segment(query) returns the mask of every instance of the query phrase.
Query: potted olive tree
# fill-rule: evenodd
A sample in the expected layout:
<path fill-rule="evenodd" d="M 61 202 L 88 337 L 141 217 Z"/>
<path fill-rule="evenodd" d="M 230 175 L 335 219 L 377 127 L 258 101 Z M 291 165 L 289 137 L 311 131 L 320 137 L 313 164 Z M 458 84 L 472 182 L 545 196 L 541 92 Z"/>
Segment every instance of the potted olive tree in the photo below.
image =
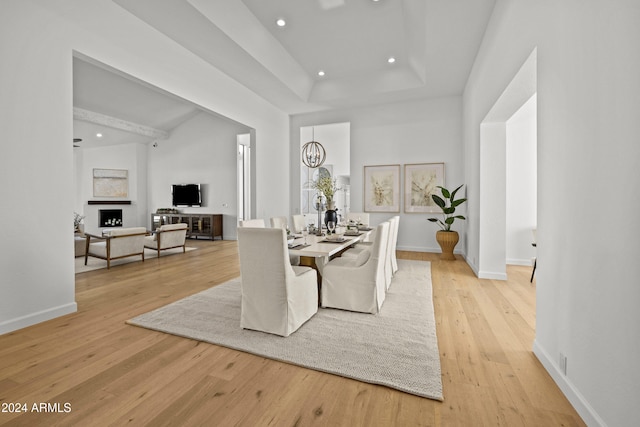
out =
<path fill-rule="evenodd" d="M 438 186 L 441 191 L 442 197 L 436 194 L 432 194 L 432 199 L 442 211 L 442 219 L 438 218 L 428 218 L 429 221 L 436 223 L 440 226 L 441 230 L 437 231 L 436 235 L 436 239 L 441 248 L 442 252 L 441 260 L 455 260 L 453 253 L 455 247 L 459 240 L 459 235 L 457 231 L 451 230 L 452 225 L 456 219 L 465 220 L 466 218 L 461 215 L 455 215 L 456 208 L 466 201 L 466 198 L 455 199 L 456 193 L 463 187 L 464 183 L 451 192 L 442 186 Z"/>

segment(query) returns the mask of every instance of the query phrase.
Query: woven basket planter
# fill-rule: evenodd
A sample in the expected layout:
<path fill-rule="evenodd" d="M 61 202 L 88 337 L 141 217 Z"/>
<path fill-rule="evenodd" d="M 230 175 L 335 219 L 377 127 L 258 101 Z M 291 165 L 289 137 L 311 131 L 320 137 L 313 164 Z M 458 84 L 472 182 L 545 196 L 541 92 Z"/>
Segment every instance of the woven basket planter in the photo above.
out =
<path fill-rule="evenodd" d="M 458 232 L 454 231 L 443 231 L 441 230 L 436 232 L 436 239 L 441 248 L 442 252 L 441 259 L 444 260 L 455 260 L 455 257 L 453 253 L 454 249 L 457 244 L 459 240 L 459 236 Z"/>

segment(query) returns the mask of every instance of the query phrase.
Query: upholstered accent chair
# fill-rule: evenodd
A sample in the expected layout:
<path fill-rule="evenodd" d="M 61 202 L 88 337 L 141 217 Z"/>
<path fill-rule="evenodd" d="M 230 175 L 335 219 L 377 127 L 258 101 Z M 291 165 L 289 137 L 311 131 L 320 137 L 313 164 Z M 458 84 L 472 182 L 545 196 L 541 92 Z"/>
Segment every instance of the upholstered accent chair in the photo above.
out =
<path fill-rule="evenodd" d="M 107 268 L 109 269 L 112 260 L 133 256 L 140 256 L 144 262 L 144 238 L 148 233 L 144 227 L 134 227 L 132 228 L 117 228 L 107 231 L 101 236 L 93 235 L 89 233 L 84 233 L 87 237 L 86 242 L 85 264 L 86 266 L 89 255 L 90 256 L 107 260 Z M 96 243 L 91 243 L 92 239 Z"/>
<path fill-rule="evenodd" d="M 294 332 L 318 311 L 318 289 L 316 271 L 308 267 L 292 266 L 289 257 L 285 230 L 278 228 L 261 228 L 239 227 L 237 231 L 242 285 L 241 316 L 240 326 L 245 329 L 256 330 L 287 337 Z"/>
<path fill-rule="evenodd" d="M 364 251 L 357 257 L 352 259 L 340 257 L 333 260 L 324 266 L 322 276 L 322 286 L 321 299 L 323 307 L 377 314 L 382 306 L 386 296 L 385 267 L 386 255 L 388 244 L 389 222 L 383 222 L 376 228 L 376 238 L 370 252 Z"/>
<path fill-rule="evenodd" d="M 185 246 L 186 234 L 188 227 L 188 225 L 184 223 L 178 224 L 167 224 L 163 225 L 151 236 L 145 236 L 144 241 L 144 247 L 157 251 L 157 256 L 160 257 L 160 252 L 163 250 L 182 247 L 184 253 L 186 250 Z"/>

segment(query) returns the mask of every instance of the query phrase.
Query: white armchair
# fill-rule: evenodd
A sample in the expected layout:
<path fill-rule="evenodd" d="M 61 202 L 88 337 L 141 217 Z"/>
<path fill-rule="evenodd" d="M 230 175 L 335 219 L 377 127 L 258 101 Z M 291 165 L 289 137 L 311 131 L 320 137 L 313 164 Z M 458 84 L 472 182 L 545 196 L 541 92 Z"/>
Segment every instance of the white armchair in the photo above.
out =
<path fill-rule="evenodd" d="M 384 271 L 388 241 L 389 223 L 384 221 L 377 227 L 376 238 L 370 253 L 363 251 L 356 259 L 336 258 L 325 265 L 322 274 L 322 306 L 360 312 L 373 313 L 378 313 L 386 297 L 386 287 Z"/>
<path fill-rule="evenodd" d="M 185 246 L 186 234 L 188 225 L 184 223 L 178 224 L 169 224 L 163 225 L 157 230 L 153 236 L 145 236 L 144 241 L 144 247 L 158 251 L 156 256 L 160 257 L 160 253 L 162 250 L 181 247 L 183 248 L 183 254 L 186 250 Z"/>
<path fill-rule="evenodd" d="M 87 264 L 88 256 L 104 259 L 107 261 L 107 268 L 109 269 L 112 260 L 122 258 L 133 256 L 141 256 L 142 261 L 144 261 L 144 238 L 148 233 L 144 227 L 134 227 L 132 228 L 117 228 L 107 232 L 102 236 L 93 235 L 89 233 L 84 233 L 87 237 L 86 243 L 85 264 Z M 91 239 L 98 240 L 94 243 L 91 243 Z"/>
<path fill-rule="evenodd" d="M 240 227 L 238 231 L 238 241 L 242 288 L 241 315 L 241 327 L 270 333 L 286 337 L 294 332 L 317 312 L 318 306 L 317 272 L 309 267 L 292 266 L 289 261 L 286 233 L 283 229 L 273 228 L 258 228 Z"/>

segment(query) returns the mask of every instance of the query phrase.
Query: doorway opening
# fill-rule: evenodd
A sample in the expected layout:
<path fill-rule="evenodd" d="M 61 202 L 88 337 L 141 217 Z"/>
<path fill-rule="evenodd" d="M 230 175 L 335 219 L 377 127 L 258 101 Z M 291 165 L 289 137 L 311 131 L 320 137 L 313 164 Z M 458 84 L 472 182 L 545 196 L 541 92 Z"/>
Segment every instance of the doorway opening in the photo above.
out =
<path fill-rule="evenodd" d="M 537 52 L 535 48 L 482 122 L 480 130 L 480 210 L 478 278 L 507 280 L 506 269 L 507 262 L 522 265 L 535 257 L 535 250 L 532 245 L 532 230 L 537 227 L 537 95 Z"/>
<path fill-rule="evenodd" d="M 242 134 L 237 136 L 238 155 L 237 162 L 237 170 L 238 210 L 237 217 L 239 221 L 250 219 L 251 215 L 251 141 L 250 134 Z"/>

